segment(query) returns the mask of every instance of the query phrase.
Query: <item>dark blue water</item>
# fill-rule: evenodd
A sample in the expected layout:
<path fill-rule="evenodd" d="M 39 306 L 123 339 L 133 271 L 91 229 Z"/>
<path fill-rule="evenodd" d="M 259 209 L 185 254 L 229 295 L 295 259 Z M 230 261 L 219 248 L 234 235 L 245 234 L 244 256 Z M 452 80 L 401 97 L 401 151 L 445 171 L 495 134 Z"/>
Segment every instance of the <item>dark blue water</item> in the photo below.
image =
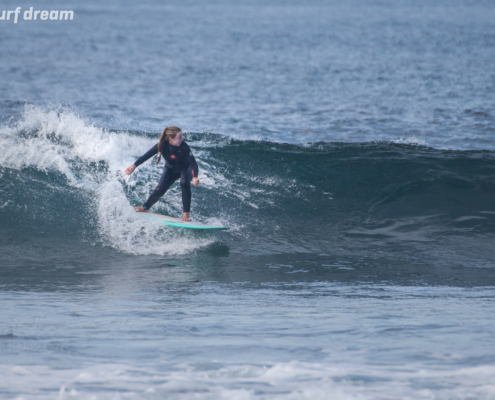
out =
<path fill-rule="evenodd" d="M 494 305 L 495 173 L 495 6 L 490 2 L 290 2 L 86 2 L 82 4 L 53 1 L 32 3 L 5 1 L 0 10 L 29 9 L 74 10 L 73 21 L 0 21 L 0 398 L 122 399 L 221 399 L 443 399 L 495 399 Z M 150 160 L 128 178 L 122 172 L 157 141 L 163 126 L 180 125 L 199 163 L 201 185 L 193 189 L 192 218 L 229 225 L 230 231 L 214 233 L 181 231 L 142 219 L 129 204 L 150 195 L 162 171 Z M 174 186 L 153 209 L 175 217 L 181 214 L 180 187 Z"/>

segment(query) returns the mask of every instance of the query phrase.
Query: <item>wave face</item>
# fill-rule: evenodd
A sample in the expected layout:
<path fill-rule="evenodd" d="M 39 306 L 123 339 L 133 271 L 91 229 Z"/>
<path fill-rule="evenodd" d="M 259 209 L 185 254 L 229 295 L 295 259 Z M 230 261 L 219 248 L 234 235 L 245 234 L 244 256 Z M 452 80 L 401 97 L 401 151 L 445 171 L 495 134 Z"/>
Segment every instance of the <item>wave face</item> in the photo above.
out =
<path fill-rule="evenodd" d="M 3 230 L 15 230 L 29 240 L 29 235 L 39 234 L 108 246 L 128 254 L 185 254 L 227 243 L 230 252 L 248 255 L 304 254 L 321 255 L 337 253 L 351 257 L 368 257 L 383 252 L 415 261 L 421 254 L 441 263 L 464 262 L 481 266 L 491 265 L 492 253 L 490 249 L 495 234 L 495 153 L 491 151 L 458 151 L 438 150 L 415 144 L 386 142 L 356 143 L 316 143 L 299 145 L 235 139 L 213 134 L 187 133 L 186 140 L 192 148 L 199 163 L 201 186 L 193 189 L 192 213 L 197 220 L 221 222 L 232 227 L 231 231 L 220 235 L 202 235 L 174 230 L 144 220 L 134 212 L 130 204 L 145 200 L 157 183 L 162 170 L 153 160 L 143 164 L 130 178 L 123 176 L 123 170 L 155 143 L 158 134 L 106 130 L 93 125 L 71 112 L 27 107 L 20 121 L 2 126 L 0 135 L 1 147 L 0 223 Z M 176 184 L 155 207 L 155 211 L 172 215 L 181 215 L 180 187 Z"/>

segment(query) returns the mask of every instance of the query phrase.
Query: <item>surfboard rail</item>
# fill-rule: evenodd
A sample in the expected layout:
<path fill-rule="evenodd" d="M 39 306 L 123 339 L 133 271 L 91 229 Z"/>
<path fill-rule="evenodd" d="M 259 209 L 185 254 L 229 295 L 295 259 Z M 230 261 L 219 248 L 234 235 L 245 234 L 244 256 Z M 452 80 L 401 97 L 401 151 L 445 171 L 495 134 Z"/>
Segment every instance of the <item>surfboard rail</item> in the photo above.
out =
<path fill-rule="evenodd" d="M 211 230 L 226 230 L 230 229 L 229 227 L 214 225 L 203 224 L 203 223 L 192 221 L 183 221 L 179 218 L 176 218 L 154 213 L 148 212 L 141 213 L 141 215 L 146 218 L 152 220 L 159 221 L 169 226 L 188 229 Z"/>

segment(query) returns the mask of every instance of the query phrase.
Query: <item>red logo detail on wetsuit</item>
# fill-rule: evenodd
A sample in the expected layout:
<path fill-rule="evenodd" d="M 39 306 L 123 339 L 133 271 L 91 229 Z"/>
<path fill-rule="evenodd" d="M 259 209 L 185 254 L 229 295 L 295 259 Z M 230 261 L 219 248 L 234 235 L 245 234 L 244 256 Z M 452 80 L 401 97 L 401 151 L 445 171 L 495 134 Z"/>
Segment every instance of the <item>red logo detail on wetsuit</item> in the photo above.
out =
<path fill-rule="evenodd" d="M 171 155 L 171 158 L 174 159 L 175 159 L 175 155 Z"/>

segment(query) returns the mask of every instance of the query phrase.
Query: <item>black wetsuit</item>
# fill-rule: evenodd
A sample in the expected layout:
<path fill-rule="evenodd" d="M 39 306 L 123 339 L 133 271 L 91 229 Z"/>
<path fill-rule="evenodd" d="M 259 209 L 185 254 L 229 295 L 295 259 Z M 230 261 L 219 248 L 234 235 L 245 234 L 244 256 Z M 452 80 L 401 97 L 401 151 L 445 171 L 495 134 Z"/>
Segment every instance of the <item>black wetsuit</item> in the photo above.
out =
<path fill-rule="evenodd" d="M 195 159 L 189 146 L 183 141 L 180 146 L 173 146 L 168 143 L 164 143 L 161 154 L 166 161 L 164 169 L 158 185 L 143 206 L 147 210 L 160 199 L 176 180 L 180 178 L 180 183 L 182 191 L 183 212 L 190 212 L 191 194 L 190 182 L 193 177 L 198 177 L 198 167 Z M 143 163 L 156 154 L 158 150 L 158 143 L 147 152 L 135 161 L 136 167 Z"/>

